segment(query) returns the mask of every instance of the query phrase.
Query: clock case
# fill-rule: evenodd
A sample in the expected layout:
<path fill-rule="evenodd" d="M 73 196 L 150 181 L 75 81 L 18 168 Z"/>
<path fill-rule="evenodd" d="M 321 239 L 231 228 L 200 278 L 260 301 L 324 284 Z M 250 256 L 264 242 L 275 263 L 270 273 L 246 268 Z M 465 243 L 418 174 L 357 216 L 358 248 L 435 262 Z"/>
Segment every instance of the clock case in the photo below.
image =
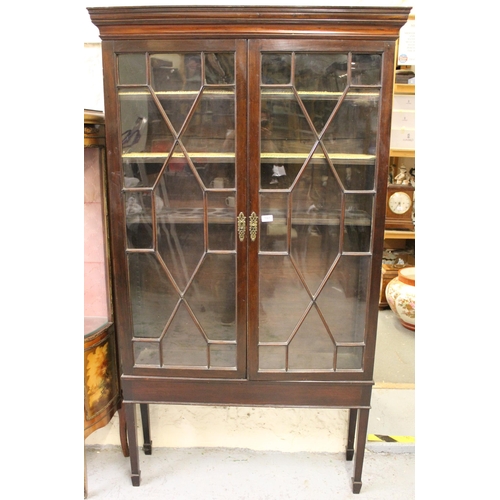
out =
<path fill-rule="evenodd" d="M 387 188 L 386 220 L 385 225 L 386 229 L 392 229 L 407 230 L 414 231 L 413 212 L 413 197 L 415 188 L 411 185 L 399 184 L 389 184 Z M 392 195 L 399 192 L 406 193 L 412 201 L 412 205 L 405 213 L 399 214 L 393 212 L 389 205 L 389 201 Z"/>

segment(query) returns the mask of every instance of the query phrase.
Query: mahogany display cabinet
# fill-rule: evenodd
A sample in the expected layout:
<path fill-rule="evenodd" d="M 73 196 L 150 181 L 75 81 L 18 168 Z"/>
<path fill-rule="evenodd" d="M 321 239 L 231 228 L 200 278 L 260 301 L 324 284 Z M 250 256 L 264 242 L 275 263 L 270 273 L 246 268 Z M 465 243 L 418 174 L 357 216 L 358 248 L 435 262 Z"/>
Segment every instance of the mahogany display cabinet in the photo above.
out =
<path fill-rule="evenodd" d="M 140 485 L 136 405 L 141 407 L 147 452 L 151 453 L 148 420 L 148 403 L 349 408 L 346 459 L 353 460 L 353 492 L 359 493 L 372 389 L 383 242 L 395 46 L 400 30 L 409 13 L 409 8 L 184 7 L 88 8 L 92 22 L 99 28 L 103 58 L 111 243 L 116 326 L 133 485 Z"/>

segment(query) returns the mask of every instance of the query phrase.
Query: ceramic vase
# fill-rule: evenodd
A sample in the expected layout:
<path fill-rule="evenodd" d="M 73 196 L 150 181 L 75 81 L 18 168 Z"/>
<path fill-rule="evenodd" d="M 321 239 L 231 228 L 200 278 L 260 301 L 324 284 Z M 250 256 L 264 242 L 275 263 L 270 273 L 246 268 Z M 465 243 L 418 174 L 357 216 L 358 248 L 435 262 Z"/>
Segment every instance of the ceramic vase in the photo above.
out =
<path fill-rule="evenodd" d="M 415 330 L 415 267 L 408 267 L 398 270 L 398 276 L 389 282 L 386 288 L 386 295 L 387 301 L 391 309 L 399 319 L 403 326 L 411 330 Z"/>

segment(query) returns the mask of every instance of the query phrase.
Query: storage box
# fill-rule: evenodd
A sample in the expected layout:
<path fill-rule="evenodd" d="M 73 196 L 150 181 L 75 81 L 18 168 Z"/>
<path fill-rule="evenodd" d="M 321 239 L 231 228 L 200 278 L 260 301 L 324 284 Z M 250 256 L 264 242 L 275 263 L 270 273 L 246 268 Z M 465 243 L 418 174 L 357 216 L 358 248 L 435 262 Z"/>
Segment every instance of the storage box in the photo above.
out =
<path fill-rule="evenodd" d="M 396 94 L 393 98 L 393 110 L 410 110 L 415 111 L 415 95 L 411 94 Z"/>
<path fill-rule="evenodd" d="M 394 109 L 392 113 L 392 122 L 391 129 L 397 129 L 408 128 L 415 129 L 415 112 L 411 110 L 404 110 Z"/>
<path fill-rule="evenodd" d="M 391 128 L 390 145 L 390 149 L 402 149 L 415 150 L 415 128 L 406 128 L 404 127 L 399 129 Z"/>

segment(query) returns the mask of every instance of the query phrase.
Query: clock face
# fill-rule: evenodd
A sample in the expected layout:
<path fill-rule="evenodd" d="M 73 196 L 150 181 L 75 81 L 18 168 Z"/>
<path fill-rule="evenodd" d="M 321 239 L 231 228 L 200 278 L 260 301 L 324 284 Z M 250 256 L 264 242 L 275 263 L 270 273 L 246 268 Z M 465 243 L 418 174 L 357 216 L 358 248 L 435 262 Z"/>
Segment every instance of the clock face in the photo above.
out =
<path fill-rule="evenodd" d="M 408 194 L 404 192 L 394 192 L 390 197 L 388 203 L 390 209 L 393 213 L 398 214 L 403 214 L 407 212 L 411 208 L 412 204 L 412 200 Z"/>

